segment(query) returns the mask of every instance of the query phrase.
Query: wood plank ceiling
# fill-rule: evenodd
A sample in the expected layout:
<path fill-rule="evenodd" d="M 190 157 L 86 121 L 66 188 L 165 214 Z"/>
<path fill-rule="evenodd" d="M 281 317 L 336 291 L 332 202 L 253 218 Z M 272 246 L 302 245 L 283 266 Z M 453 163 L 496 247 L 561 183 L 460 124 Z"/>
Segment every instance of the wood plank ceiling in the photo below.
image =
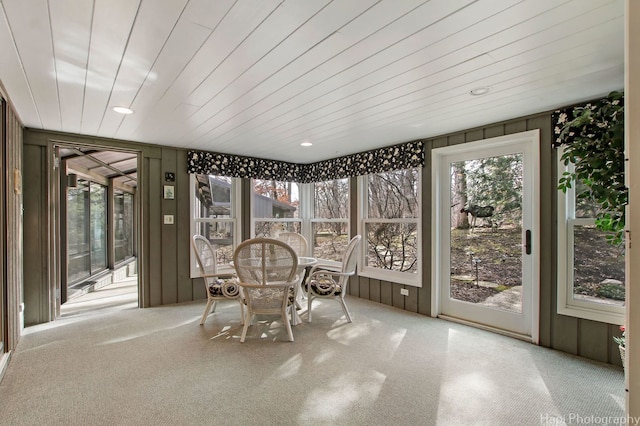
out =
<path fill-rule="evenodd" d="M 0 78 L 24 125 L 29 127 L 304 163 L 326 159 L 412 140 L 427 138 L 591 99 L 624 88 L 624 0 L 133 0 L 0 0 Z M 132 115 L 120 115 L 111 108 L 124 105 L 134 110 Z M 490 87 L 486 95 L 470 96 L 471 89 Z M 301 142 L 311 142 L 314 146 L 303 148 Z"/>

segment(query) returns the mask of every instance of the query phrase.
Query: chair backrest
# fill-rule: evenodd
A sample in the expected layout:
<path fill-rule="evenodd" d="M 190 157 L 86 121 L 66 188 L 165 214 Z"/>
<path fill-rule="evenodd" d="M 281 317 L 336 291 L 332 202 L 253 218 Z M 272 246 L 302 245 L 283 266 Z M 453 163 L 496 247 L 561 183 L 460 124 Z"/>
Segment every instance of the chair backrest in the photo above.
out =
<path fill-rule="evenodd" d="M 292 282 L 297 274 L 298 261 L 297 256 L 293 249 L 287 244 L 280 240 L 265 238 L 253 238 L 243 242 L 234 250 L 233 260 L 237 275 L 241 283 L 268 285 L 269 284 L 280 284 Z"/>
<path fill-rule="evenodd" d="M 215 275 L 217 272 L 217 262 L 215 250 L 209 241 L 202 235 L 197 234 L 192 236 L 192 242 L 199 270 L 201 276 L 208 275 Z"/>
<path fill-rule="evenodd" d="M 307 256 L 308 250 L 308 241 L 302 234 L 294 232 L 280 232 L 276 237 L 276 239 L 283 241 L 290 246 L 298 256 Z"/>
<path fill-rule="evenodd" d="M 361 244 L 362 236 L 360 235 L 355 235 L 350 241 L 346 249 L 343 259 L 341 272 L 345 273 L 354 274 L 357 266 L 359 249 Z"/>

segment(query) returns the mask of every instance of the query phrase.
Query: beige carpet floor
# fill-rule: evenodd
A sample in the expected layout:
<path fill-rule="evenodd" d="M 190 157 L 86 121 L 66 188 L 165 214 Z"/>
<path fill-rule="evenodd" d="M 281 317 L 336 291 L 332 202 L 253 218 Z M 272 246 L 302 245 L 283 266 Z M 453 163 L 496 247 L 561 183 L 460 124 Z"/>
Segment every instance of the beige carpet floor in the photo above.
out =
<path fill-rule="evenodd" d="M 0 425 L 463 425 L 539 425 L 584 424 L 584 419 L 618 421 L 624 417 L 623 369 L 591 361 L 471 327 L 406 312 L 361 299 L 347 299 L 355 322 L 345 323 L 338 303 L 326 300 L 314 306 L 314 323 L 305 322 L 294 327 L 295 342 L 290 343 L 281 323 L 264 318 L 251 327 L 245 344 L 239 342 L 241 327 L 237 302 L 224 302 L 202 327 L 198 324 L 205 302 L 198 302 L 137 310 L 134 293 L 108 286 L 102 304 L 97 294 L 90 294 L 64 308 L 63 316 L 54 322 L 27 328 L 0 385 Z"/>

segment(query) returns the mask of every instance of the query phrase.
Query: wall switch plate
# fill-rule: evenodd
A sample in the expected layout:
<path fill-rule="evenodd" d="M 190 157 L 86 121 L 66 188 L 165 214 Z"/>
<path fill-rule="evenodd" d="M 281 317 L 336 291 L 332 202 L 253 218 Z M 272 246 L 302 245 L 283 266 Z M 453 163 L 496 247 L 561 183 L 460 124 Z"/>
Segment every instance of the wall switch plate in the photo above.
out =
<path fill-rule="evenodd" d="M 164 215 L 164 224 L 174 224 L 174 216 L 172 215 Z"/>
<path fill-rule="evenodd" d="M 407 289 L 400 289 L 400 294 L 404 296 L 408 296 L 409 294 L 409 290 Z"/>

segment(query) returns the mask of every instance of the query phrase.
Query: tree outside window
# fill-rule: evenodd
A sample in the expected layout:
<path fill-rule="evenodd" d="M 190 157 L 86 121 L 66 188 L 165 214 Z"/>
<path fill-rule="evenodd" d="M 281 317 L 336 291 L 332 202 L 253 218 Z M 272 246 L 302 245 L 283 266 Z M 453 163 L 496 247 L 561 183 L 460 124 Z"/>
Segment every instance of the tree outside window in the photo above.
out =
<path fill-rule="evenodd" d="M 398 282 L 417 283 L 419 279 L 420 205 L 420 171 L 416 168 L 407 169 L 369 175 L 362 178 L 364 204 L 362 225 L 365 243 L 363 271 L 384 276 L 390 278 L 394 276 Z"/>
<path fill-rule="evenodd" d="M 313 256 L 321 259 L 339 261 L 341 260 L 348 244 L 349 240 L 349 178 L 313 183 L 313 199 L 314 205 L 313 216 L 311 220 Z"/>
<path fill-rule="evenodd" d="M 588 190 L 580 181 L 563 192 L 559 190 L 558 233 L 559 248 L 558 289 L 558 313 L 621 325 L 624 320 L 625 292 L 625 278 L 624 265 L 625 261 L 624 246 L 620 244 L 611 244 L 611 233 L 597 226 L 597 218 L 601 210 L 600 203 L 588 196 Z M 572 165 L 559 163 L 559 174 L 571 171 Z"/>

